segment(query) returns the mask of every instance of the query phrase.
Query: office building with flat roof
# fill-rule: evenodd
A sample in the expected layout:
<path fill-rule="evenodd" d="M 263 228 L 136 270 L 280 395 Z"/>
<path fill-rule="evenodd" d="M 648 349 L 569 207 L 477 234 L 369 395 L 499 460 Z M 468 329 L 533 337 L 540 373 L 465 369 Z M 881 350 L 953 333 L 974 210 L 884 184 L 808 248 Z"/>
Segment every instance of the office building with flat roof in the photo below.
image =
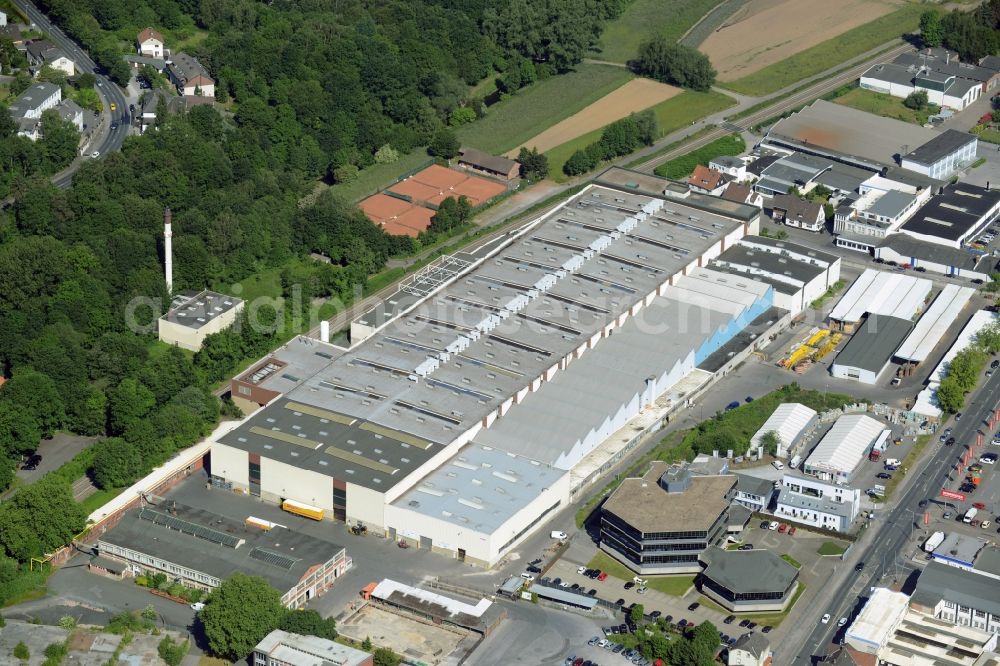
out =
<path fill-rule="evenodd" d="M 673 467 L 657 460 L 642 477 L 625 479 L 601 507 L 601 548 L 639 574 L 696 573 L 702 571 L 698 560 L 705 550 L 719 544 L 725 538 L 730 504 L 735 494 L 737 479 L 735 475 L 700 476 L 683 467 Z"/>
<path fill-rule="evenodd" d="M 847 532 L 860 511 L 861 490 L 824 481 L 797 473 L 791 474 L 786 473 L 782 479 L 774 515 L 778 518 L 835 531 Z"/>
<path fill-rule="evenodd" d="M 934 617 L 953 624 L 971 627 L 996 634 L 1000 631 L 1000 579 L 975 571 L 952 566 L 947 563 L 932 561 L 920 573 L 911 601 L 913 607 Z"/>
<path fill-rule="evenodd" d="M 978 235 L 1000 216 L 1000 190 L 960 182 L 947 186 L 914 213 L 912 217 L 899 228 L 900 232 L 916 239 L 938 244 L 957 249 L 963 248 L 969 240 Z"/>
<path fill-rule="evenodd" d="M 374 655 L 334 641 L 312 636 L 305 636 L 276 629 L 271 632 L 255 646 L 251 659 L 250 666 L 373 666 Z"/>

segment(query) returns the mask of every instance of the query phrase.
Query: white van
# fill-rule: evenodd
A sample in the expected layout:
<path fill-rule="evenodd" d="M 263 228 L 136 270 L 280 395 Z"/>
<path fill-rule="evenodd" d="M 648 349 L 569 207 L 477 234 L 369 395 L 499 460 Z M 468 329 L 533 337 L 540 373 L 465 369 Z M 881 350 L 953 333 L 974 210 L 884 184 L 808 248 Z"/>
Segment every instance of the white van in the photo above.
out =
<path fill-rule="evenodd" d="M 563 540 L 567 539 L 568 535 L 564 532 L 560 531 L 550 531 L 550 538 L 559 540 Z"/>
<path fill-rule="evenodd" d="M 967 524 L 971 523 L 975 518 L 978 512 L 978 511 L 974 506 L 966 512 L 963 518 L 963 522 Z"/>
<path fill-rule="evenodd" d="M 798 468 L 802 461 L 801 455 L 795 455 L 791 460 L 789 464 L 791 468 Z"/>
<path fill-rule="evenodd" d="M 771 465 L 777 470 L 783 470 L 785 466 L 784 465 L 781 461 L 776 460 L 771 463 Z"/>

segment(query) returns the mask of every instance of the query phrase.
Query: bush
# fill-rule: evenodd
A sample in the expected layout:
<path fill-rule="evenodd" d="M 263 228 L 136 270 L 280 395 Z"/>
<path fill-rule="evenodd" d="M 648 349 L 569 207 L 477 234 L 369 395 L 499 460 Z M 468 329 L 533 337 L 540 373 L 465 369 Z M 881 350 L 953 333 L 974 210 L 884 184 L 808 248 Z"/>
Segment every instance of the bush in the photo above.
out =
<path fill-rule="evenodd" d="M 599 140 L 573 153 L 563 166 L 564 174 L 571 176 L 579 175 L 591 170 L 603 161 L 631 153 L 642 145 L 651 145 L 655 140 L 657 132 L 657 124 L 655 116 L 650 109 L 637 114 L 633 113 L 627 117 L 614 122 L 605 127 Z"/>
<path fill-rule="evenodd" d="M 167 636 L 162 639 L 158 645 L 158 654 L 168 666 L 178 666 L 183 660 L 188 650 L 189 645 L 187 641 L 178 642 L 174 641 L 171 637 Z"/>
<path fill-rule="evenodd" d="M 929 102 L 927 90 L 916 90 L 908 95 L 904 100 L 903 103 L 906 107 L 917 111 L 921 111 L 927 107 Z"/>
<path fill-rule="evenodd" d="M 333 174 L 334 181 L 339 184 L 351 182 L 357 179 L 360 172 L 357 166 L 350 164 L 346 164 L 334 169 Z"/>
<path fill-rule="evenodd" d="M 30 659 L 30 652 L 27 646 L 24 642 L 18 642 L 14 649 L 13 654 L 15 657 L 23 661 L 26 661 Z"/>
<path fill-rule="evenodd" d="M 168 587 L 167 592 L 172 596 L 180 598 L 184 598 L 183 597 L 186 591 L 186 589 L 183 585 L 178 582 L 174 582 Z"/>
<path fill-rule="evenodd" d="M 680 44 L 671 42 L 662 35 L 657 35 L 640 45 L 637 58 L 629 63 L 632 70 L 639 74 L 662 82 L 703 92 L 710 90 L 715 81 L 716 72 L 707 57 L 696 49 Z"/>
<path fill-rule="evenodd" d="M 139 575 L 134 578 L 135 584 L 144 587 L 150 587 L 150 582 L 148 577 L 144 575 Z"/>

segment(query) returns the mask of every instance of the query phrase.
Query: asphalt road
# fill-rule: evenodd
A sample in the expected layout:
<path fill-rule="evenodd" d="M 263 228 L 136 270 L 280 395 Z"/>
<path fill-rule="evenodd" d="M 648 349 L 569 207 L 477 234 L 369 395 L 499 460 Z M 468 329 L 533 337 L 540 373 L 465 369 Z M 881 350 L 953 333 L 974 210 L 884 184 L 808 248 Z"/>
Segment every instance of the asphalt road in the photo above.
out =
<path fill-rule="evenodd" d="M 859 601 L 867 595 L 869 587 L 901 584 L 906 574 L 906 564 L 896 558 L 920 527 L 922 510 L 917 505 L 924 498 L 947 502 L 938 496 L 941 488 L 953 481 L 952 465 L 965 452 L 965 445 L 975 446 L 977 429 L 988 430 L 982 420 L 990 416 L 1000 401 L 1000 373 L 992 375 L 968 403 L 960 421 L 952 424 L 957 443 L 950 447 L 942 446 L 935 437 L 927 446 L 937 447 L 927 459 L 918 476 L 913 476 L 915 470 L 910 471 L 911 483 L 893 508 L 880 515 L 878 511 L 871 529 L 876 530 L 873 540 L 853 555 L 831 583 L 825 604 L 820 600 L 809 609 L 804 609 L 799 625 L 814 628 L 806 637 L 796 642 L 795 636 L 789 636 L 780 650 L 785 655 L 796 654 L 796 659 L 784 662 L 792 664 L 808 664 L 818 656 L 826 654 L 828 646 L 839 630 L 836 624 L 838 618 L 851 616 L 860 606 Z M 859 575 L 853 571 L 858 561 L 865 562 L 865 571 Z M 832 619 L 828 625 L 820 624 L 819 619 L 825 613 L 830 613 Z"/>
<path fill-rule="evenodd" d="M 121 122 L 123 115 L 128 113 L 128 104 L 122 91 L 106 77 L 97 71 L 97 66 L 85 51 L 48 19 L 46 15 L 27 0 L 11 0 L 15 7 L 26 14 L 32 23 L 73 60 L 78 72 L 94 73 L 98 84 L 95 89 L 101 99 L 103 108 L 88 149 L 89 154 L 96 151 L 103 155 L 121 148 L 129 129 L 129 122 Z M 58 188 L 68 188 L 73 176 L 87 157 L 78 157 L 68 168 L 52 177 L 52 181 Z M 111 125 L 113 121 L 118 121 L 117 128 L 112 130 Z M 113 102 L 116 106 L 116 111 L 112 113 L 110 109 Z"/>

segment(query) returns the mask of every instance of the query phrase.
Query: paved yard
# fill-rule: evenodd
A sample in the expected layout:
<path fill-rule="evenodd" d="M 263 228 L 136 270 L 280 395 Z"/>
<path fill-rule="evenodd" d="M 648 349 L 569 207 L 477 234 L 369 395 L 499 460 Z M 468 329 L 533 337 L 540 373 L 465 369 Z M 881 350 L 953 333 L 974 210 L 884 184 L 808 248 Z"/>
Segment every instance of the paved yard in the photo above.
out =
<path fill-rule="evenodd" d="M 410 659 L 432 665 L 439 664 L 454 651 L 467 635 L 444 627 L 427 624 L 393 613 L 373 605 L 366 605 L 347 620 L 338 624 L 338 632 L 357 641 L 363 641 L 367 636 L 375 646 L 386 647 Z"/>

